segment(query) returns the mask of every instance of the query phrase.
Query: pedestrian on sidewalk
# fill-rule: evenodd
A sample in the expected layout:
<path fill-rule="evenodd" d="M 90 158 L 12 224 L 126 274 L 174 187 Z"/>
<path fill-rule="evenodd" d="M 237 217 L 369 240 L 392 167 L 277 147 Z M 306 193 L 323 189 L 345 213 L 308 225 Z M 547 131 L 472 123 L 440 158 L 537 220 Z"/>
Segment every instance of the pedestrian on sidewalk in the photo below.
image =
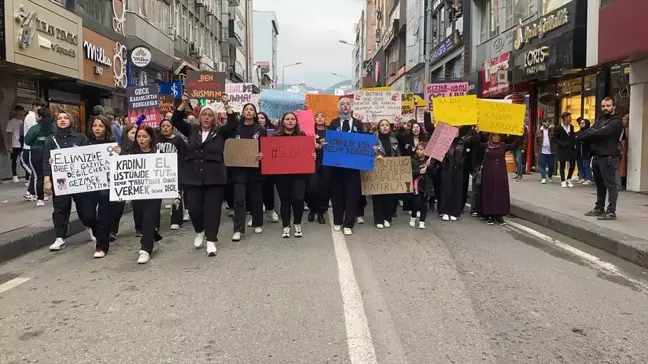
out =
<path fill-rule="evenodd" d="M 30 164 L 31 148 L 29 145 L 25 144 L 23 139 L 23 149 L 21 157 L 21 165 L 27 173 L 26 180 L 27 191 L 23 197 L 29 201 L 36 201 L 36 195 L 35 182 L 31 181 L 34 179 Z M 23 138 L 26 136 L 30 129 L 37 124 L 37 112 L 42 108 L 47 108 L 47 104 L 44 100 L 37 98 L 32 101 L 32 110 L 29 111 L 25 117 L 23 124 Z"/>
<path fill-rule="evenodd" d="M 553 171 L 555 162 L 556 147 L 554 129 L 549 120 L 543 119 L 541 121 L 541 126 L 536 133 L 535 140 L 535 154 L 539 159 L 539 164 L 541 179 L 541 183 L 544 184 L 548 182 L 552 182 Z"/>
<path fill-rule="evenodd" d="M 25 145 L 30 146 L 30 152 L 29 161 L 32 174 L 31 182 L 36 193 L 37 200 L 36 205 L 38 208 L 44 206 L 44 193 L 43 189 L 44 185 L 43 166 L 43 149 L 46 139 L 54 133 L 54 120 L 49 109 L 45 108 L 40 108 L 37 113 L 38 117 L 37 125 L 33 126 L 25 136 Z"/>
<path fill-rule="evenodd" d="M 575 134 L 576 142 L 576 160 L 578 168 L 579 178 L 579 184 L 590 185 L 593 181 L 591 165 L 591 154 L 590 143 L 582 139 L 583 135 L 590 127 L 590 121 L 579 116 L 578 121 L 581 129 Z"/>
<path fill-rule="evenodd" d="M 623 131 L 623 125 L 619 116 L 615 113 L 616 107 L 615 101 L 611 97 L 607 97 L 601 101 L 602 116 L 578 139 L 591 142 L 591 148 L 593 156 L 592 165 L 593 174 L 597 189 L 597 198 L 594 209 L 584 214 L 587 216 L 597 216 L 599 220 L 616 220 L 616 207 L 619 190 L 616 179 L 620 162 L 621 148 L 620 143 L 621 135 Z M 607 211 L 605 208 L 606 195 L 608 199 Z"/>
<path fill-rule="evenodd" d="M 10 156 L 11 161 L 12 179 L 13 183 L 19 183 L 20 181 L 17 172 L 17 162 L 20 157 L 22 151 L 21 134 L 23 120 L 25 111 L 22 105 L 16 105 L 13 111 L 13 118 L 8 123 L 5 129 L 7 136 L 7 151 Z"/>
<path fill-rule="evenodd" d="M 571 113 L 567 112 L 561 113 L 561 124 L 557 129 L 555 133 L 555 137 L 557 148 L 556 153 L 559 163 L 559 169 L 561 180 L 561 188 L 573 187 L 572 177 L 575 169 L 575 165 L 576 145 L 574 129 L 571 123 L 572 120 Z M 569 169 L 566 177 L 565 175 L 566 163 L 569 163 Z"/>
<path fill-rule="evenodd" d="M 71 117 L 65 112 L 59 112 L 56 118 L 56 129 L 55 134 L 47 138 L 43 147 L 43 160 L 44 192 L 49 195 L 53 196 L 53 206 L 52 219 L 54 226 L 56 238 L 54 243 L 49 248 L 50 251 L 60 251 L 65 245 L 65 239 L 68 233 L 68 227 L 72 201 L 74 201 L 79 219 L 84 225 L 87 231 L 90 235 L 91 241 L 96 242 L 91 228 L 94 224 L 93 218 L 94 214 L 90 206 L 83 197 L 83 194 L 65 195 L 57 196 L 54 192 L 52 185 L 51 155 L 51 151 L 58 149 L 63 149 L 80 146 L 88 145 L 89 141 L 85 136 L 72 130 L 72 126 Z"/>
<path fill-rule="evenodd" d="M 519 182 L 523 181 L 523 177 L 525 170 L 525 162 L 524 158 L 527 147 L 527 140 L 528 126 L 526 123 L 524 127 L 526 132 L 524 133 L 522 145 L 514 150 L 513 153 L 516 166 L 516 175 L 514 179 Z"/>

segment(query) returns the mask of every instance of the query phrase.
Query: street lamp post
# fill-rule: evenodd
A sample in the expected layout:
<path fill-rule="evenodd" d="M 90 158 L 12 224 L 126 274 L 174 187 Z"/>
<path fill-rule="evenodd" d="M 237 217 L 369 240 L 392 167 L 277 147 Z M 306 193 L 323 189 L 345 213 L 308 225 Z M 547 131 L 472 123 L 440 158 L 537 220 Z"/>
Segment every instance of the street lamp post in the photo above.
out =
<path fill-rule="evenodd" d="M 285 68 L 288 67 L 299 65 L 303 64 L 301 63 L 303 62 L 295 62 L 297 63 L 286 65 L 284 65 L 282 69 L 282 83 L 284 90 L 286 89 L 285 84 Z"/>
<path fill-rule="evenodd" d="M 350 78 L 337 73 L 331 72 L 332 75 L 343 78 L 344 79 L 348 79 Z"/>

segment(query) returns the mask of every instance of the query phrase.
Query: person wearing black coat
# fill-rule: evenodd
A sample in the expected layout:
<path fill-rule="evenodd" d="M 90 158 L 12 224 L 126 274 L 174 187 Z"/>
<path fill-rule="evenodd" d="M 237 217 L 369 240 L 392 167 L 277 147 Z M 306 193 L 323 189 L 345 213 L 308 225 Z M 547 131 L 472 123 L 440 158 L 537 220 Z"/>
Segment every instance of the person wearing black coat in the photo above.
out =
<path fill-rule="evenodd" d="M 186 189 L 183 185 L 184 174 L 182 171 L 186 155 L 186 143 L 183 137 L 175 133 L 170 118 L 166 118 L 160 122 L 159 129 L 155 139 L 157 144 L 156 146 L 158 153 L 175 153 L 177 157 L 178 177 L 179 193 L 177 198 L 173 200 L 171 215 L 171 230 L 177 230 L 181 228 L 184 221 L 189 221 L 188 211 L 185 209 L 186 203 Z"/>
<path fill-rule="evenodd" d="M 576 162 L 578 167 L 579 179 L 579 183 L 590 185 L 593 182 L 591 164 L 591 152 L 590 143 L 582 139 L 586 132 L 590 127 L 590 121 L 586 119 L 580 118 L 578 120 L 581 129 L 575 133 L 576 139 Z"/>
<path fill-rule="evenodd" d="M 557 152 L 556 152 L 559 163 L 559 167 L 561 179 L 561 187 L 573 187 L 573 184 L 571 180 L 575 169 L 576 153 L 576 140 L 573 125 L 571 125 L 571 114 L 567 112 L 561 113 L 561 125 L 555 128 L 555 142 L 557 146 Z M 567 176 L 565 176 L 566 163 L 569 163 L 569 168 Z"/>
<path fill-rule="evenodd" d="M 378 131 L 376 132 L 377 142 L 375 149 L 376 160 L 381 160 L 387 157 L 397 157 L 401 156 L 400 152 L 399 143 L 396 137 L 392 135 L 390 122 L 386 119 L 381 119 L 378 124 Z M 374 221 L 376 228 L 381 229 L 390 227 L 392 222 L 393 212 L 395 208 L 398 194 L 380 194 L 372 196 Z"/>
<path fill-rule="evenodd" d="M 187 152 L 182 172 L 184 176 L 184 183 L 187 187 L 187 204 L 191 220 L 197 235 L 194 240 L 194 246 L 200 249 L 206 239 L 208 256 L 215 256 L 217 251 L 216 245 L 221 217 L 221 210 L 228 179 L 223 153 L 226 139 L 234 135 L 239 122 L 227 100 L 223 99 L 227 112 L 227 122 L 221 126 L 216 124 L 217 111 L 212 105 L 206 105 L 200 110 L 198 125 L 187 122 L 184 118 L 184 112 L 191 109 L 190 100 L 185 93 L 182 100 L 182 104 L 176 109 L 172 118 L 173 125 L 188 138 L 187 147 Z"/>
<path fill-rule="evenodd" d="M 416 227 L 416 221 L 418 217 L 418 228 L 424 229 L 428 210 L 427 205 L 427 198 L 434 195 L 434 186 L 432 182 L 431 166 L 433 159 L 426 157 L 424 153 L 425 149 L 425 143 L 419 143 L 415 149 L 415 154 L 412 158 L 413 188 L 414 190 L 411 217 L 409 223 L 410 227 Z"/>
<path fill-rule="evenodd" d="M 317 215 L 317 220 L 319 224 L 326 224 L 324 215 L 328 209 L 330 194 L 330 168 L 322 165 L 323 159 L 323 148 L 326 143 L 326 133 L 325 116 L 323 112 L 318 112 L 315 116 L 315 120 L 316 164 L 316 172 L 309 177 L 307 192 L 307 203 L 310 209 L 308 217 L 309 222 L 315 221 L 315 215 Z"/>
<path fill-rule="evenodd" d="M 263 202 L 265 209 L 266 213 L 271 221 L 275 223 L 279 222 L 279 217 L 275 209 L 275 195 L 277 195 L 275 191 L 274 178 L 266 178 L 263 182 Z M 257 117 L 258 123 L 266 128 L 266 132 L 270 131 L 275 132 L 275 126 L 273 125 L 271 120 L 266 113 L 262 112 L 258 112 Z"/>
<path fill-rule="evenodd" d="M 351 235 L 358 215 L 358 209 L 361 196 L 361 182 L 360 171 L 352 169 L 334 167 L 330 167 L 331 177 L 331 198 L 334 221 L 334 230 L 337 231 L 343 230 L 344 235 Z M 351 100 L 343 96 L 338 104 L 339 117 L 332 120 L 327 130 L 355 133 L 363 133 L 365 128 L 359 119 L 352 117 Z"/>

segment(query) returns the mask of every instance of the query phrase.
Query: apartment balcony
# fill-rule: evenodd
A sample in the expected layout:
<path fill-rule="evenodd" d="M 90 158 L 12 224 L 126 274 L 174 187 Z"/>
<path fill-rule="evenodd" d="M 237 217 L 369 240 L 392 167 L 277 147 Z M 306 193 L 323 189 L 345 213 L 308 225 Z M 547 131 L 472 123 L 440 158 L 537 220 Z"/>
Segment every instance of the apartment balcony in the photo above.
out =
<path fill-rule="evenodd" d="M 230 6 L 239 6 L 240 4 L 240 0 L 228 0 L 229 7 Z"/>
<path fill-rule="evenodd" d="M 228 22 L 228 42 L 236 46 L 242 46 L 242 39 L 240 35 L 236 31 L 236 23 L 235 19 L 230 19 Z"/>

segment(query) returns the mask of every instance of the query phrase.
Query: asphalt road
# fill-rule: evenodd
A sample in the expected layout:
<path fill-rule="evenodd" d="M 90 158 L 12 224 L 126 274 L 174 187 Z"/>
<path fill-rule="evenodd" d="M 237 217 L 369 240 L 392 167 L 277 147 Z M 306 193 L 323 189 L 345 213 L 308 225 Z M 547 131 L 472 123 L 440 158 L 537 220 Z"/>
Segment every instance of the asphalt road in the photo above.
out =
<path fill-rule="evenodd" d="M 442 222 L 432 215 L 426 230 L 412 229 L 401 215 L 390 229 L 378 230 L 369 225 L 357 226 L 354 236 L 344 237 L 327 225 L 304 223 L 305 238 L 280 239 L 280 225 L 269 223 L 261 236 L 249 232 L 242 242 L 230 242 L 231 223 L 223 227 L 217 257 L 211 258 L 193 248 L 191 226 L 166 234 L 149 265 L 136 265 L 138 242 L 132 235 L 131 217 L 124 217 L 123 234 L 105 259 L 92 260 L 92 244 L 84 242 L 84 233 L 69 239 L 70 245 L 58 254 L 40 250 L 0 266 L 0 363 L 175 363 L 347 363 L 358 364 L 495 363 L 648 364 L 648 272 L 604 253 L 591 250 L 565 238 L 538 229 L 530 230 L 520 226 L 496 227 L 466 216 L 458 222 Z"/>

